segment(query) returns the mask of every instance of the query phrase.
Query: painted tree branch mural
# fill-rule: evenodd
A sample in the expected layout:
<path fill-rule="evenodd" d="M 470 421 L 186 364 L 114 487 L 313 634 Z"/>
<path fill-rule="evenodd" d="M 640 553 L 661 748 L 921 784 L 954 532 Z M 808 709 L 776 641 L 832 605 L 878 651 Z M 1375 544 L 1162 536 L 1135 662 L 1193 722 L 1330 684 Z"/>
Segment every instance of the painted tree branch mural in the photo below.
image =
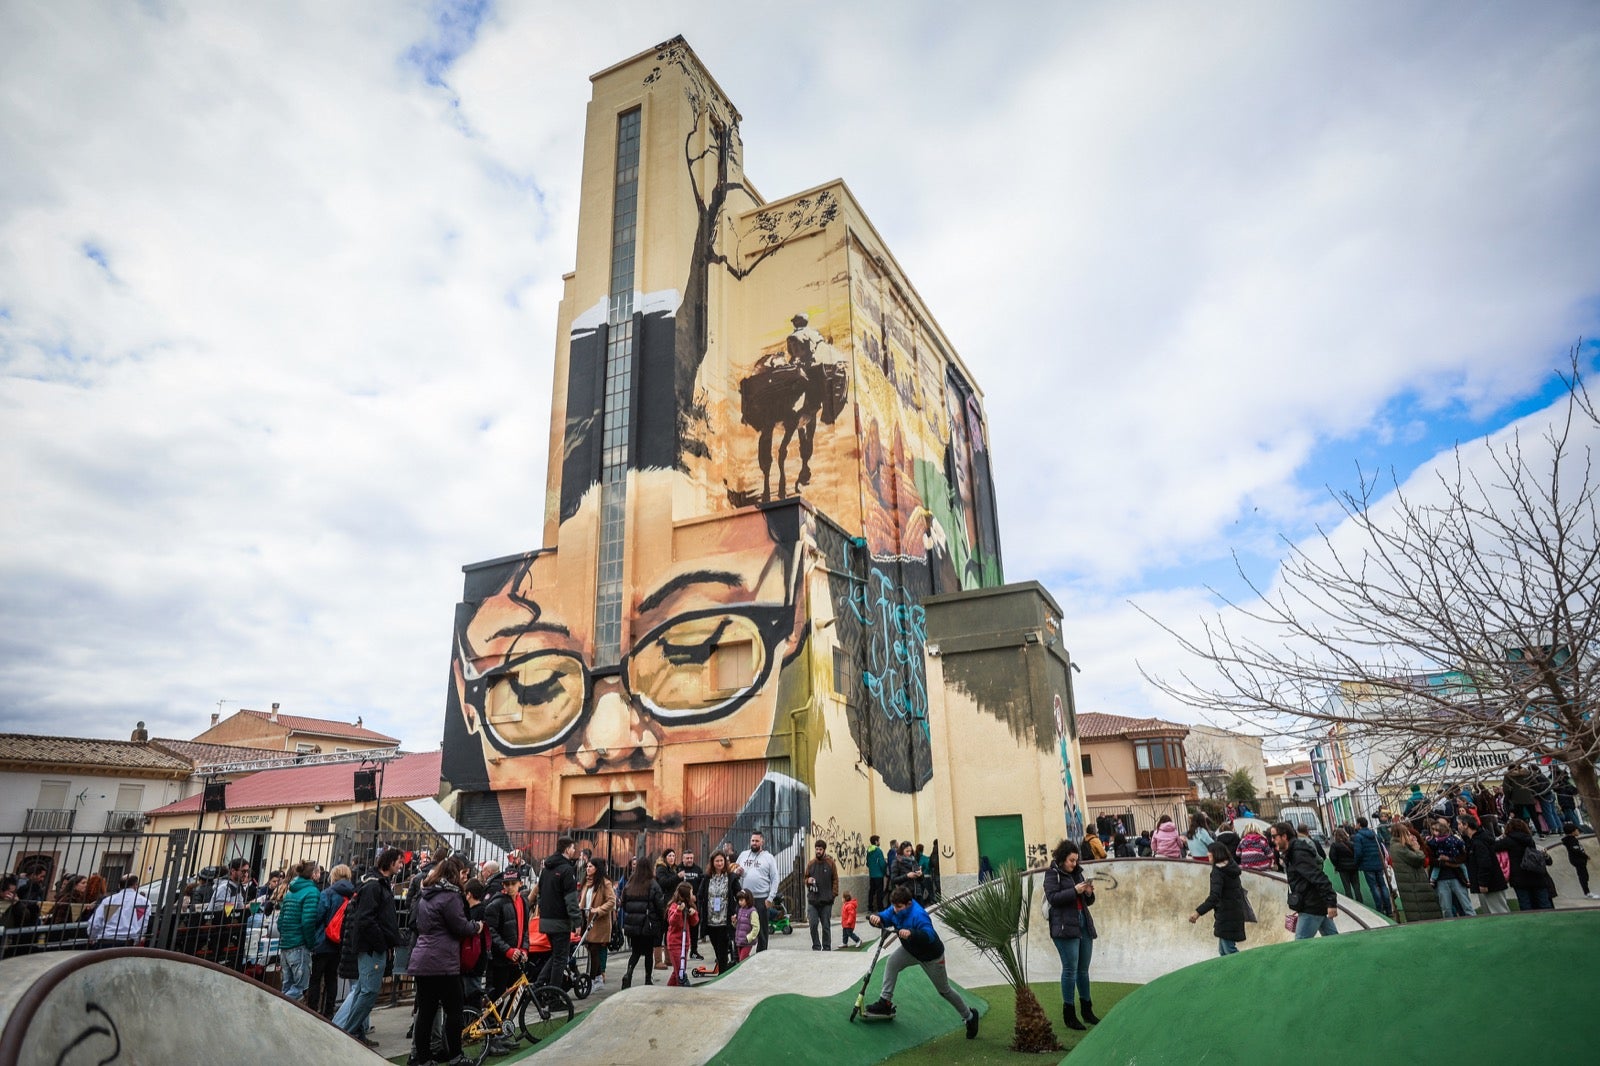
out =
<path fill-rule="evenodd" d="M 828 224 L 838 216 L 839 202 L 833 194 L 825 192 L 795 201 L 792 205 L 758 213 L 753 222 L 759 251 L 747 264 L 739 265 L 744 253 L 736 232 L 730 249 L 723 249 L 723 230 L 734 230 L 727 201 L 737 193 L 760 205 L 753 192 L 729 174 L 737 169 L 739 114 L 708 79 L 680 38 L 659 48 L 656 65 L 643 81 L 648 86 L 659 80 L 665 67 L 675 67 L 682 73 L 685 98 L 694 116 L 682 152 L 699 218 L 674 331 L 676 400 L 678 440 L 677 463 L 681 469 L 689 457 L 710 457 L 703 435 L 704 404 L 695 397 L 695 381 L 709 344 L 709 286 L 712 269 L 720 267 L 736 280 L 743 280 L 788 241 L 807 230 Z M 713 173 L 703 189 L 700 172 L 706 162 L 714 162 Z"/>

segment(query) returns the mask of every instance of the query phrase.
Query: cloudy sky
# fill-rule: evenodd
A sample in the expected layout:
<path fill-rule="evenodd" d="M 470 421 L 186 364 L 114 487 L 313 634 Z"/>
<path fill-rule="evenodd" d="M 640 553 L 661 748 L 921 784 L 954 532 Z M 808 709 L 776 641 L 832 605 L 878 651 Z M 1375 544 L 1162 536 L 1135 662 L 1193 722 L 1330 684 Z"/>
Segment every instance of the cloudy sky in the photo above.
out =
<path fill-rule="evenodd" d="M 240 706 L 356 718 L 425 749 L 438 745 L 460 565 L 539 546 L 556 302 L 575 253 L 578 157 L 589 74 L 682 32 L 743 113 L 747 169 L 769 197 L 845 177 L 986 391 L 1008 579 L 1041 579 L 1063 605 L 1083 710 L 1190 717 L 1139 679 L 1135 660 L 1163 670 L 1180 664 L 1170 641 L 1128 602 L 1180 623 L 1207 607 L 1206 583 L 1233 590 L 1231 553 L 1270 580 L 1281 536 L 1299 540 L 1333 515 L 1325 486 L 1352 487 L 1358 465 L 1412 477 L 1442 450 L 1537 414 L 1556 398 L 1551 376 L 1577 338 L 1600 335 L 1600 10 L 1593 3 L 1141 4 L 357 3 L 18 2 L 0 5 L 0 729 L 124 737 L 140 718 L 158 735 L 188 736 Z"/>

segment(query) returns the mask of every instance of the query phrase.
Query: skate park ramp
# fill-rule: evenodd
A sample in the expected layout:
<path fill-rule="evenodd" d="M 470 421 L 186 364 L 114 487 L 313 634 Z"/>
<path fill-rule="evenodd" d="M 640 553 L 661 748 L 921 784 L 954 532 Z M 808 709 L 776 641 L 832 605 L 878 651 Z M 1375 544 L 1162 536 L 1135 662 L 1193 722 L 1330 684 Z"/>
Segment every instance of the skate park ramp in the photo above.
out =
<path fill-rule="evenodd" d="M 0 1066 L 100 1066 L 105 1063 L 207 1063 L 220 1060 L 267 1062 L 289 1053 L 300 1062 L 380 1066 L 386 1062 L 306 1008 L 238 973 L 186 955 L 152 949 L 126 948 L 111 950 L 39 954 L 6 959 L 0 966 Z"/>
<path fill-rule="evenodd" d="M 896 990 L 897 1017 L 889 1022 L 850 1021 L 851 1009 L 873 953 L 853 951 L 816 952 L 786 949 L 754 954 L 724 977 L 686 990 L 657 983 L 613 994 L 563 1030 L 551 1043 L 524 1054 L 520 1060 L 602 1063 L 612 1066 L 697 1066 L 705 1063 L 760 1064 L 873 1063 L 962 1027 L 962 1021 L 918 969 L 904 970 Z M 877 998 L 884 963 L 878 959 L 867 1002 Z M 986 1014 L 987 1003 L 962 990 L 969 1002 Z"/>
<path fill-rule="evenodd" d="M 1596 1062 L 1593 1028 L 1578 1021 L 1592 1016 L 1596 959 L 1600 954 L 1600 911 L 1534 913 L 1419 923 L 1376 930 L 1366 935 L 1317 938 L 1209 960 L 1155 980 L 1128 996 L 1071 1052 L 1070 1066 L 1193 1066 L 1249 1066 L 1282 1059 L 1300 1066 L 1349 1066 L 1353 1063 L 1411 1064 L 1536 1062 L 1558 1064 Z"/>
<path fill-rule="evenodd" d="M 1210 863 L 1167 858 L 1109 859 L 1082 864 L 1086 875 L 1096 879 L 1096 899 L 1092 912 L 1097 931 L 1091 968 L 1094 979 L 1141 984 L 1184 967 L 1218 956 L 1211 915 L 1191 925 L 1186 918 L 1209 894 Z M 1283 925 L 1288 885 L 1281 874 L 1244 872 L 1242 882 L 1261 921 L 1247 926 L 1247 940 L 1240 945 L 1242 951 L 1293 939 Z M 1043 870 L 1029 873 L 1034 889 L 1028 944 L 1028 966 L 1030 981 L 1059 979 L 1060 965 L 1043 911 Z M 997 980 L 993 966 L 940 924 L 936 908 L 932 914 L 948 947 L 951 977 L 970 986 L 990 985 Z M 1381 915 L 1341 895 L 1337 926 L 1342 933 L 1384 928 L 1389 924 Z"/>

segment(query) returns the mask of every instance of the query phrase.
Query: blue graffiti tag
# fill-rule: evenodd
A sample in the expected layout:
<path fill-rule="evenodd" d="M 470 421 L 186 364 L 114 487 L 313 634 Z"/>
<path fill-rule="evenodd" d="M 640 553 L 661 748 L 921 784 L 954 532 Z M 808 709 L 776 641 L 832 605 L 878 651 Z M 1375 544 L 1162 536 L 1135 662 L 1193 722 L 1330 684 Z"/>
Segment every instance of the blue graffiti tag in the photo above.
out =
<path fill-rule="evenodd" d="M 918 604 L 907 602 L 909 597 L 879 568 L 872 565 L 864 582 L 852 582 L 849 606 L 866 631 L 863 682 L 873 703 L 889 719 L 918 721 L 924 736 L 929 734 L 927 693 L 923 665 L 926 640 L 926 611 Z M 845 549 L 848 566 L 850 546 Z"/>

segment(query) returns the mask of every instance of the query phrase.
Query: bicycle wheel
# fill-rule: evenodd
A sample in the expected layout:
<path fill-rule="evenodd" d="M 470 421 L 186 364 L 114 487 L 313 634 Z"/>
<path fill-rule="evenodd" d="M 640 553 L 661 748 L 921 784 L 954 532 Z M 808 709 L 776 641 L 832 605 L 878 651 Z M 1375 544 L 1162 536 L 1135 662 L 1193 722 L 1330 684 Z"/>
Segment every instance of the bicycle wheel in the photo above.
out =
<path fill-rule="evenodd" d="M 467 1006 L 463 1011 L 463 1026 L 461 1034 L 461 1054 L 475 1064 L 482 1064 L 488 1056 L 489 1039 L 492 1034 L 487 1027 L 492 1024 L 492 1018 L 482 1019 L 478 1010 Z M 436 1052 L 441 1063 L 448 1058 L 444 1048 L 437 1047 Z"/>
<path fill-rule="evenodd" d="M 518 1023 L 525 1038 L 535 1045 L 552 1038 L 574 1017 L 574 1008 L 570 997 L 557 986 L 539 986 L 522 1004 L 518 1017 Z"/>

